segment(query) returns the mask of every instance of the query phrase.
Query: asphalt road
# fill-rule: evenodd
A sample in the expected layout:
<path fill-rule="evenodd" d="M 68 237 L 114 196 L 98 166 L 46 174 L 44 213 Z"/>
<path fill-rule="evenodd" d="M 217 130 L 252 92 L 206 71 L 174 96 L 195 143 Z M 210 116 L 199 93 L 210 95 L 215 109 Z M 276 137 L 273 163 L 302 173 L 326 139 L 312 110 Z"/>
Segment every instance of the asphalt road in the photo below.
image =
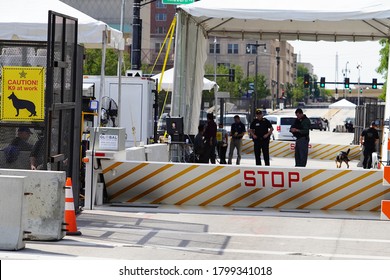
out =
<path fill-rule="evenodd" d="M 82 259 L 97 260 L 101 259 L 156 260 L 297 260 L 390 260 L 390 223 L 378 220 L 378 213 L 345 213 L 341 212 L 323 213 L 316 211 L 280 211 L 269 209 L 253 211 L 242 209 L 230 209 L 183 207 L 177 208 L 168 206 L 156 208 L 116 207 L 105 206 L 94 210 L 83 211 L 77 218 L 78 229 L 82 232 L 82 236 L 66 236 L 63 240 L 55 242 L 28 242 L 25 249 L 14 252 L 0 251 L 0 259 L 36 259 L 41 260 Z"/>

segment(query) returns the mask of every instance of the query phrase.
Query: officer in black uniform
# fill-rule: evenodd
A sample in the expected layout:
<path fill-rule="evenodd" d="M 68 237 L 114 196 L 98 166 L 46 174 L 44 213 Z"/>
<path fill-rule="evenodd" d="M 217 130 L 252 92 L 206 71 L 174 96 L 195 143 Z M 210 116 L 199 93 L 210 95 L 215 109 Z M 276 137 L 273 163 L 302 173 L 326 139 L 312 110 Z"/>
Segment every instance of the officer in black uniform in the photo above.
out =
<path fill-rule="evenodd" d="M 256 162 L 256 165 L 261 165 L 261 151 L 263 152 L 263 156 L 266 167 L 270 165 L 269 148 L 270 137 L 273 131 L 273 127 L 269 120 L 263 118 L 263 114 L 261 110 L 257 109 L 256 112 L 256 117 L 251 123 L 249 132 L 252 137 L 254 144 L 254 150 Z"/>

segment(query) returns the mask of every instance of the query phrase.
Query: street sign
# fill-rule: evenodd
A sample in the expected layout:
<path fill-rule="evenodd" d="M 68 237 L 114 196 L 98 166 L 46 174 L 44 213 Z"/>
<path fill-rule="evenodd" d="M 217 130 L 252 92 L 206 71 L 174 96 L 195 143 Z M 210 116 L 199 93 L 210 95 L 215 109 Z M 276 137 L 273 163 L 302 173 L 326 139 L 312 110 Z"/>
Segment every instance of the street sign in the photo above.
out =
<path fill-rule="evenodd" d="M 162 4 L 170 4 L 175 5 L 190 4 L 194 2 L 194 0 L 162 0 Z"/>

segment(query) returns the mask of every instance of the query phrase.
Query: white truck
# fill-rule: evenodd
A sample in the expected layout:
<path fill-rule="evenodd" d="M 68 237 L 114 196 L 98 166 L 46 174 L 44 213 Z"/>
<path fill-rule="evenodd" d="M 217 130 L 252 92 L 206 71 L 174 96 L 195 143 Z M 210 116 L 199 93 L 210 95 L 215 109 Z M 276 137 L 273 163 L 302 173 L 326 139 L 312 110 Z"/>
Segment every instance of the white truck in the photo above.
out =
<path fill-rule="evenodd" d="M 119 122 L 116 126 L 126 128 L 126 148 L 137 146 L 142 142 L 147 144 L 150 139 L 153 139 L 154 133 L 154 116 L 153 109 L 155 82 L 154 80 L 148 78 L 138 77 L 133 77 L 121 76 L 121 88 L 120 99 L 118 94 L 119 84 L 119 78 L 116 76 L 108 76 L 104 77 L 104 86 L 103 93 L 100 92 L 101 76 L 83 76 L 83 88 L 94 87 L 94 95 L 96 99 L 101 102 L 103 97 L 106 96 L 114 100 L 118 106 L 118 114 Z M 99 125 L 98 119 L 95 124 L 95 126 Z"/>

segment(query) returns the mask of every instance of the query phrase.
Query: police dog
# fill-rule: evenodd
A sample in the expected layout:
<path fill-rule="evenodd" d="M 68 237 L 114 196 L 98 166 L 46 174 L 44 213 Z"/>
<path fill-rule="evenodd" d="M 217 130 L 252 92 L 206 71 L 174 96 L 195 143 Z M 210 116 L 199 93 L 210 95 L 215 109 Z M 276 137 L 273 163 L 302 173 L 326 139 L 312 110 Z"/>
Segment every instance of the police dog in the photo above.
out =
<path fill-rule="evenodd" d="M 346 152 L 344 151 L 339 152 L 336 157 L 336 167 L 340 169 L 342 164 L 344 161 L 347 166 L 347 168 L 349 168 L 349 164 L 350 158 L 349 160 L 348 155 L 350 151 L 350 149 L 349 148 Z"/>
<path fill-rule="evenodd" d="M 24 100 L 20 99 L 12 92 L 12 93 L 9 97 L 8 95 L 8 99 L 12 100 L 13 105 L 16 110 L 17 113 L 16 116 L 20 115 L 19 114 L 19 110 L 22 109 L 27 109 L 30 113 L 29 117 L 36 116 L 36 112 L 35 105 L 34 103 L 28 100 Z"/>

